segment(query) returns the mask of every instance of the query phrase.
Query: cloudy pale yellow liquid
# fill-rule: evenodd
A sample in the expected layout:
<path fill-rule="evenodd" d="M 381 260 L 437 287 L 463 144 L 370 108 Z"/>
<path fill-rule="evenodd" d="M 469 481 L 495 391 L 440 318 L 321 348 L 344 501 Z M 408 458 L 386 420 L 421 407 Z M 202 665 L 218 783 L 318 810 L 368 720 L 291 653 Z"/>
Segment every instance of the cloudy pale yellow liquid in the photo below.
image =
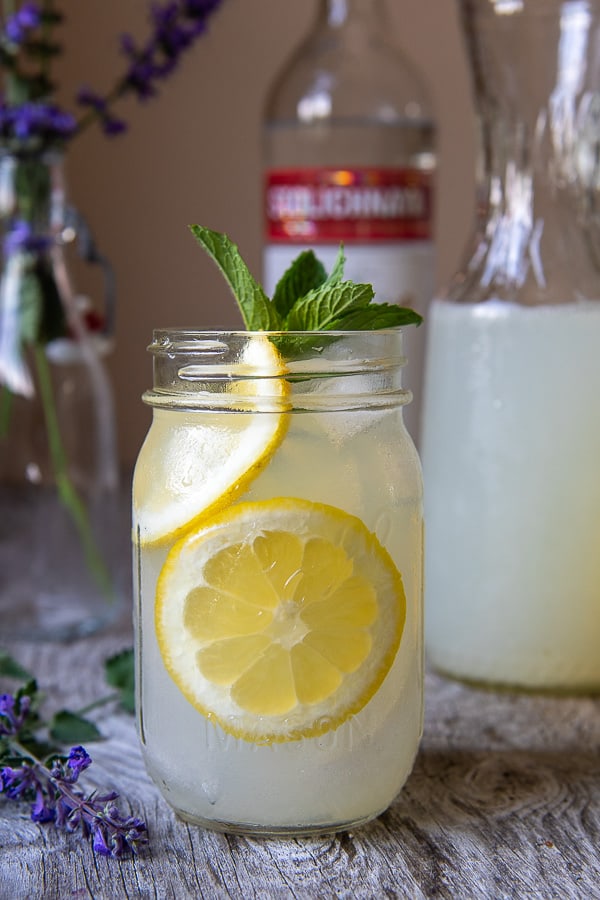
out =
<path fill-rule="evenodd" d="M 600 688 L 600 302 L 529 308 L 505 303 L 463 304 L 436 302 L 431 309 L 423 448 L 427 530 L 426 605 L 426 645 L 431 662 L 442 670 L 466 679 L 537 689 L 583 690 Z"/>
<path fill-rule="evenodd" d="M 136 548 L 139 712 L 139 728 L 146 767 L 170 804 L 185 818 L 219 828 L 273 832 L 329 830 L 332 826 L 365 821 L 385 809 L 401 788 L 412 767 L 422 728 L 422 609 L 421 602 L 422 524 L 420 468 L 411 440 L 398 424 L 399 409 L 290 413 L 287 434 L 268 465 L 239 500 L 260 500 L 283 495 L 331 504 L 361 518 L 389 552 L 402 575 L 407 599 L 407 619 L 399 650 L 384 683 L 365 707 L 341 726 L 318 737 L 262 746 L 233 737 L 205 719 L 186 699 L 165 670 L 155 637 L 154 600 L 157 578 L 169 548 L 154 549 Z M 160 455 L 142 450 L 137 465 L 140 476 L 150 466 L 153 479 L 162 479 Z M 171 410 L 154 410 L 156 421 L 169 422 L 188 414 Z M 221 428 L 235 427 L 239 413 L 216 413 Z"/>

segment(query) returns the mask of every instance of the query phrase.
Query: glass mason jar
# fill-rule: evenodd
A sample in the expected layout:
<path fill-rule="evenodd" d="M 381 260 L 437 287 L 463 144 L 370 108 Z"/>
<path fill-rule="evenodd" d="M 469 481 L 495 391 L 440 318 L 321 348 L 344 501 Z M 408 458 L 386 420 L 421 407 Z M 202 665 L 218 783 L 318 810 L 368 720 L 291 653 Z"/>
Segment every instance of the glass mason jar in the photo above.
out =
<path fill-rule="evenodd" d="M 472 681 L 529 689 L 577 692 L 600 689 L 600 287 L 598 209 L 600 172 L 600 4 L 596 0 L 464 0 L 459 5 L 474 88 L 481 134 L 478 216 L 473 250 L 446 297 L 435 302 L 430 313 L 422 454 L 426 487 L 427 551 L 426 647 L 431 663 L 442 671 Z"/>
<path fill-rule="evenodd" d="M 123 554 L 118 552 L 118 541 L 127 538 L 119 503 L 113 398 L 104 360 L 112 345 L 112 281 L 106 261 L 98 254 L 83 220 L 67 205 L 62 154 L 55 151 L 10 153 L 0 151 L 0 222 L 3 237 L 0 282 L 0 639 L 71 639 L 91 632 L 113 620 L 122 608 Z M 89 262 L 100 263 L 107 277 L 106 306 L 99 311 L 88 299 L 74 292 L 68 250 L 77 248 Z"/>
<path fill-rule="evenodd" d="M 153 421 L 136 465 L 133 488 L 138 727 L 147 770 L 170 804 L 182 818 L 217 830 L 269 834 L 326 832 L 350 827 L 375 817 L 390 804 L 411 771 L 422 729 L 422 488 L 418 455 L 403 423 L 402 410 L 411 395 L 401 387 L 402 339 L 401 331 L 267 334 L 163 330 L 153 333 L 154 387 L 143 396 L 153 409 Z"/>

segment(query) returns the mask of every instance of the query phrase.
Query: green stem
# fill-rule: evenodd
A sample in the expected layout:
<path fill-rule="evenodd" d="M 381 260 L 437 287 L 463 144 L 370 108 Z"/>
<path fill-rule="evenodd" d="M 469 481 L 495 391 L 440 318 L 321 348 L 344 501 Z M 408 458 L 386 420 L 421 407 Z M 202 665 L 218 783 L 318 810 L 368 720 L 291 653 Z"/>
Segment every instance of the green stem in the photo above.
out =
<path fill-rule="evenodd" d="M 126 79 L 119 79 L 113 87 L 103 98 L 106 110 L 110 107 L 128 93 L 128 87 Z M 102 118 L 99 112 L 94 109 L 90 109 L 78 119 L 76 133 L 79 134 L 97 121 Z"/>
<path fill-rule="evenodd" d="M 52 388 L 50 371 L 44 347 L 36 342 L 33 346 L 38 374 L 41 400 L 45 418 L 50 452 L 58 493 L 63 504 L 68 511 L 78 531 L 88 566 L 100 589 L 114 600 L 114 596 L 110 577 L 96 544 L 85 506 L 69 476 L 67 459 L 62 443 Z"/>
<path fill-rule="evenodd" d="M 50 16 L 44 16 L 42 24 L 42 42 L 49 42 L 52 34 L 52 29 L 54 25 L 50 20 Z M 49 54 L 43 54 L 40 64 L 40 72 L 48 81 L 50 77 L 51 65 L 51 58 Z M 43 13 L 52 13 L 53 9 L 53 0 L 44 0 L 43 5 Z"/>
<path fill-rule="evenodd" d="M 91 711 L 110 702 L 117 701 L 121 698 L 119 692 L 114 692 L 98 699 L 81 708 L 76 711 L 76 715 L 84 716 Z"/>
<path fill-rule="evenodd" d="M 47 772 L 42 761 L 37 758 L 36 755 L 21 744 L 18 739 L 13 739 L 9 738 L 8 740 L 9 748 L 22 758 L 30 760 Z"/>
<path fill-rule="evenodd" d="M 1 387 L 0 400 L 0 438 L 5 438 L 8 434 L 13 398 L 12 392 L 4 385 Z"/>

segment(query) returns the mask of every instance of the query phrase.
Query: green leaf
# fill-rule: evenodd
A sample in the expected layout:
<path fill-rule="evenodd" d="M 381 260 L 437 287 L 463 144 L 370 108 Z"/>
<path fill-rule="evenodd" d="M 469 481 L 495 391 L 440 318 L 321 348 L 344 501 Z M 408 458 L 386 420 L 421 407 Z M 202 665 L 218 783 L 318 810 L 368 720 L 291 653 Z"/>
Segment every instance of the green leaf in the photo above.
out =
<path fill-rule="evenodd" d="M 32 708 L 35 708 L 39 698 L 37 682 L 34 678 L 30 677 L 28 681 L 18 689 L 15 695 L 16 698 L 19 699 L 24 696 L 28 696 L 31 700 Z"/>
<path fill-rule="evenodd" d="M 34 273 L 39 285 L 39 289 L 43 300 L 41 310 L 41 318 L 39 328 L 39 340 L 46 342 L 65 335 L 68 331 L 64 308 L 52 268 L 48 260 L 42 258 L 35 263 Z"/>
<path fill-rule="evenodd" d="M 217 264 L 229 285 L 238 304 L 247 329 L 251 331 L 276 331 L 281 329 L 281 320 L 274 306 L 258 283 L 254 279 L 242 258 L 236 245 L 232 243 L 226 235 L 208 229 L 198 225 L 191 225 L 191 231 L 196 239 Z"/>
<path fill-rule="evenodd" d="M 308 250 L 301 253 L 290 265 L 276 285 L 272 301 L 280 317 L 284 320 L 297 301 L 310 291 L 319 287 L 327 281 L 327 274 L 323 265 L 317 258 L 312 250 Z"/>
<path fill-rule="evenodd" d="M 21 765 L 22 761 L 22 756 L 15 755 L 10 744 L 6 738 L 2 737 L 0 740 L 0 767 L 10 766 L 15 768 Z"/>
<path fill-rule="evenodd" d="M 328 335 L 324 330 L 321 335 L 296 333 L 289 333 L 284 330 L 281 334 L 272 336 L 270 340 L 276 348 L 283 359 L 300 359 L 304 357 L 312 358 L 315 353 L 319 354 L 336 340 L 334 336 Z"/>
<path fill-rule="evenodd" d="M 420 325 L 423 320 L 421 316 L 413 310 L 386 303 L 374 303 L 363 308 L 349 310 L 327 325 L 325 330 L 375 330 L 398 327 L 409 325 Z"/>
<path fill-rule="evenodd" d="M 326 280 L 325 284 L 330 285 L 336 285 L 342 281 L 343 277 L 346 258 L 344 252 L 344 247 L 341 243 L 337 255 L 334 265 L 330 274 Z"/>
<path fill-rule="evenodd" d="M 128 648 L 108 658 L 105 663 L 105 675 L 107 683 L 119 691 L 121 705 L 129 712 L 133 713 L 135 709 L 135 684 L 134 657 L 133 648 Z"/>
<path fill-rule="evenodd" d="M 102 735 L 95 723 L 76 713 L 63 709 L 54 714 L 49 723 L 49 734 L 57 742 L 70 745 L 102 739 Z"/>
<path fill-rule="evenodd" d="M 32 679 L 31 674 L 25 669 L 5 651 L 0 650 L 0 676 L 14 678 L 25 681 L 28 681 Z"/>
<path fill-rule="evenodd" d="M 25 265 L 23 257 L 14 259 L 14 265 L 23 265 L 19 280 L 15 284 L 15 288 L 18 292 L 19 320 L 20 336 L 21 340 L 27 343 L 35 343 L 39 338 L 40 327 L 44 300 L 42 289 L 36 275 Z"/>
<path fill-rule="evenodd" d="M 332 286 L 325 284 L 320 288 L 310 292 L 296 303 L 290 312 L 286 320 L 286 329 L 292 331 L 306 331 L 329 330 L 333 327 L 332 323 L 351 310 L 368 306 L 374 295 L 373 286 L 365 284 L 356 284 L 350 281 L 344 281 Z"/>

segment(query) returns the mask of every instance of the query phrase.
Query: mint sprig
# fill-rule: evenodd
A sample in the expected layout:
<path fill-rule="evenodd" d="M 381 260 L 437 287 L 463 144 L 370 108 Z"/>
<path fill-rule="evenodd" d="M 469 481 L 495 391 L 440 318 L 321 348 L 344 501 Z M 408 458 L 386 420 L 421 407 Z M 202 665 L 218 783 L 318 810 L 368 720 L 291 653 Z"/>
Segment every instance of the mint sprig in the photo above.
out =
<path fill-rule="evenodd" d="M 268 297 L 263 289 L 252 276 L 237 247 L 227 236 L 199 225 L 192 225 L 191 230 L 195 238 L 220 268 L 239 306 L 246 328 L 252 331 L 320 331 L 371 330 L 421 324 L 423 318 L 412 309 L 386 303 L 374 302 L 374 292 L 371 285 L 352 282 L 343 278 L 345 258 L 342 245 L 330 275 L 311 249 L 303 252 L 292 262 L 277 284 L 272 298 Z"/>

